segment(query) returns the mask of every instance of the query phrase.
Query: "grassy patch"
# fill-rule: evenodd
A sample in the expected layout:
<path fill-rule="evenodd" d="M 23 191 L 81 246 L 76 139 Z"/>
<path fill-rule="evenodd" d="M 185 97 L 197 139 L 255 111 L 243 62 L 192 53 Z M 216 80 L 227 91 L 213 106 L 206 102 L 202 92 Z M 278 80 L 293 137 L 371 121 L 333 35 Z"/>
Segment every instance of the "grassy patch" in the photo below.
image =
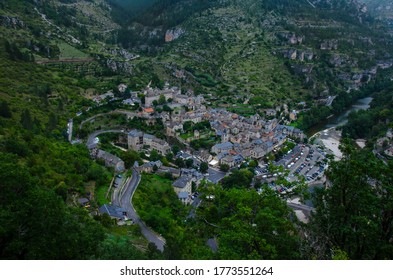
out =
<path fill-rule="evenodd" d="M 140 229 L 138 225 L 130 225 L 128 226 L 115 226 L 111 227 L 108 229 L 109 233 L 115 236 L 123 237 L 127 236 L 128 237 L 133 237 L 133 239 L 137 239 L 141 237 L 142 237 L 142 235 Z"/>
<path fill-rule="evenodd" d="M 191 133 L 187 133 L 185 134 L 181 134 L 180 137 L 185 140 L 189 139 L 189 138 L 193 137 L 193 134 Z"/>
<path fill-rule="evenodd" d="M 250 116 L 255 114 L 255 112 L 254 108 L 249 106 L 250 105 L 237 105 L 236 107 L 228 108 L 229 111 L 240 115 L 246 116 Z"/>
<path fill-rule="evenodd" d="M 96 200 L 99 205 L 103 205 L 109 203 L 110 203 L 110 199 L 105 198 L 109 185 L 107 186 L 99 186 L 96 190 Z"/>
<path fill-rule="evenodd" d="M 60 59 L 66 59 L 77 58 L 75 59 L 82 58 L 88 58 L 89 56 L 89 55 L 83 52 L 64 42 L 57 43 L 60 50 Z"/>

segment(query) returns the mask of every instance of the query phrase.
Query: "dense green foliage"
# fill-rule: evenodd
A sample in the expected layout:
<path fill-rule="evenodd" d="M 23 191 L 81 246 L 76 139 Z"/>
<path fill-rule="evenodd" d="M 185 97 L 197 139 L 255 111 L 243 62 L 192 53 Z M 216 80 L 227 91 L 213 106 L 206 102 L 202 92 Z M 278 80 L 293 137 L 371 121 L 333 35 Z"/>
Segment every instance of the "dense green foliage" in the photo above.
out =
<path fill-rule="evenodd" d="M 387 165 L 383 164 L 373 155 L 365 151 L 356 151 L 351 145 L 343 146 L 345 156 L 342 161 L 332 163 L 327 175 L 331 183 L 329 188 L 318 190 L 316 194 L 316 213 L 313 219 L 312 228 L 313 234 L 319 241 L 314 247 L 317 258 L 330 256 L 330 249 L 338 248 L 347 254 L 350 259 L 393 259 L 393 247 L 391 242 L 393 235 L 393 188 L 392 181 L 393 167 L 391 163 Z"/>
<path fill-rule="evenodd" d="M 225 177 L 222 181 L 223 188 L 227 189 L 236 188 L 244 188 L 246 189 L 250 187 L 252 179 L 254 175 L 250 170 L 246 169 L 242 169 L 240 170 L 234 170 L 229 176 Z"/>
<path fill-rule="evenodd" d="M 374 98 L 370 105 L 372 107 L 368 110 L 361 110 L 350 114 L 348 118 L 348 122 L 343 129 L 343 134 L 354 139 L 361 138 L 371 140 L 384 135 L 389 127 L 392 127 L 391 122 L 393 118 L 393 83 L 389 81 L 374 89 L 376 93 L 372 95 Z M 389 71 L 386 76 L 389 77 Z"/>
<path fill-rule="evenodd" d="M 66 127 L 67 119 L 86 102 L 79 94 L 78 80 L 63 71 L 51 71 L 44 67 L 17 59 L 10 54 L 5 41 L 1 39 L 0 50 L 0 165 L 0 259 L 85 259 L 116 258 L 120 255 L 116 242 L 109 241 L 111 233 L 91 217 L 86 209 L 80 208 L 76 201 L 78 197 L 92 195 L 91 206 L 96 210 L 100 188 L 108 185 L 112 176 L 107 170 L 92 160 L 87 149 L 81 145 L 70 145 L 66 140 Z M 128 250 L 123 250 L 122 257 L 143 258 L 143 253 L 131 245 Z"/>
<path fill-rule="evenodd" d="M 144 174 L 133 199 L 134 204 L 142 220 L 143 220 L 150 226 L 158 232 L 164 235 L 168 234 L 172 232 L 176 232 L 176 228 L 183 218 L 184 219 L 186 213 L 181 203 L 177 198 L 176 194 L 173 189 L 171 181 L 156 175 L 150 175 Z"/>
<path fill-rule="evenodd" d="M 67 207 L 60 197 L 51 190 L 45 189 L 19 161 L 18 157 L 7 154 L 1 153 L 1 168 L 0 172 L 1 180 L 1 236 L 0 249 L 2 258 L 15 259 L 84 259 L 95 254 L 98 243 L 105 238 L 101 227 L 89 217 L 83 210 Z"/>
<path fill-rule="evenodd" d="M 300 258 L 299 238 L 296 233 L 296 229 L 293 222 L 290 218 L 291 211 L 276 193 L 266 188 L 261 195 L 256 192 L 243 189 L 238 189 L 224 190 L 220 188 L 216 188 L 208 193 L 213 199 L 205 203 L 199 213 L 204 222 L 209 224 L 207 226 L 211 236 L 217 236 L 219 246 L 217 257 L 221 259 L 296 259 Z"/>

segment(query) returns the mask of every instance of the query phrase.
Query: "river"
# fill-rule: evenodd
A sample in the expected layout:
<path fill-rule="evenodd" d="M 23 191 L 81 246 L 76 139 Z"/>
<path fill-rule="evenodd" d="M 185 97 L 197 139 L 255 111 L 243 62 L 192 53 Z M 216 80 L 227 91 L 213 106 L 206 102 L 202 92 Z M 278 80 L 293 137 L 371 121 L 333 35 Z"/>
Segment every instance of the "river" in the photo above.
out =
<path fill-rule="evenodd" d="M 327 129 L 333 128 L 344 125 L 348 122 L 348 117 L 351 112 L 361 110 L 361 109 L 366 110 L 370 108 L 370 104 L 373 99 L 372 97 L 368 97 L 360 99 L 359 99 L 350 107 L 345 111 L 339 115 L 333 116 L 325 120 L 314 126 L 307 131 L 307 135 L 310 137 L 316 134 L 317 133 Z"/>

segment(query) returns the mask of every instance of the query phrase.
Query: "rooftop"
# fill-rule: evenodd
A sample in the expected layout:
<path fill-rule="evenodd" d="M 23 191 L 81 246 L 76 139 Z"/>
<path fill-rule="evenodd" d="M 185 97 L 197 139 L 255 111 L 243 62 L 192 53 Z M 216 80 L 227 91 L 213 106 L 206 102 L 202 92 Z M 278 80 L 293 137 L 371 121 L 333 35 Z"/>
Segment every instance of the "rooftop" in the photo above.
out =
<path fill-rule="evenodd" d="M 188 192 L 181 192 L 178 194 L 178 198 L 181 199 L 187 199 L 189 195 Z"/>
<path fill-rule="evenodd" d="M 185 188 L 189 182 L 190 182 L 191 178 L 185 176 L 181 176 L 180 178 L 175 181 L 172 185 L 175 187 L 180 188 Z"/>

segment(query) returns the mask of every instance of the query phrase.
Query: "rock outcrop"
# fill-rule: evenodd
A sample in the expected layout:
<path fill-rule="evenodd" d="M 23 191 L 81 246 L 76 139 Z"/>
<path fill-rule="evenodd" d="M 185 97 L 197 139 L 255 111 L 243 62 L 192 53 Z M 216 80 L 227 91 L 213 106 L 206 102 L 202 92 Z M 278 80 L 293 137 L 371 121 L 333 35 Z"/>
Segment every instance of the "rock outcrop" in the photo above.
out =
<path fill-rule="evenodd" d="M 25 28 L 25 23 L 17 18 L 3 15 L 1 15 L 0 18 L 0 26 L 4 26 L 5 27 L 17 29 L 21 28 Z"/>

